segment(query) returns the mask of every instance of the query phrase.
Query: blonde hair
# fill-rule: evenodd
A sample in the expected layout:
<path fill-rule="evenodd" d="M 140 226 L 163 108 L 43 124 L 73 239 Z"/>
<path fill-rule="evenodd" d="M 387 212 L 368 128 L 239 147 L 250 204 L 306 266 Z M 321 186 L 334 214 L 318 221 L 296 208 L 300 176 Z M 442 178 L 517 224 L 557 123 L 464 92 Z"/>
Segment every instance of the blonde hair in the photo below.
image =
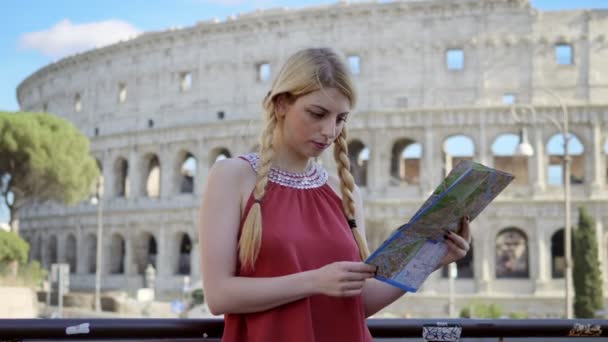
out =
<path fill-rule="evenodd" d="M 353 108 L 356 101 L 356 94 L 348 70 L 338 55 L 329 48 L 308 48 L 300 51 L 289 57 L 275 79 L 270 90 L 263 101 L 265 128 L 260 138 L 260 163 L 253 192 L 254 202 L 245 219 L 239 241 L 239 260 L 243 268 L 253 269 L 261 247 L 262 233 L 262 219 L 261 208 L 274 153 L 273 141 L 278 121 L 276 101 L 279 95 L 284 95 L 291 104 L 299 97 L 324 88 L 335 88 L 345 96 Z M 365 240 L 356 228 L 355 219 L 355 203 L 353 195 L 355 184 L 354 179 L 350 171 L 350 164 L 348 155 L 346 126 L 344 127 L 334 143 L 334 155 L 338 168 L 344 213 L 359 248 L 359 253 L 362 260 L 366 259 L 369 254 Z"/>

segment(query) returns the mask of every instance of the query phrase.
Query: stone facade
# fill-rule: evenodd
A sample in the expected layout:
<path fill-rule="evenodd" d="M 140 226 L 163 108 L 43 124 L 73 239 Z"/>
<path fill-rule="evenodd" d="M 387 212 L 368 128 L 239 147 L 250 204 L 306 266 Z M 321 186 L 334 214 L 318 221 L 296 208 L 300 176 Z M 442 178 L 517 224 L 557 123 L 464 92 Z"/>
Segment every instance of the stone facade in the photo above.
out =
<path fill-rule="evenodd" d="M 236 156 L 254 150 L 260 127 L 261 102 L 278 68 L 290 53 L 307 46 L 331 46 L 345 57 L 353 71 L 360 99 L 348 126 L 354 173 L 365 197 L 366 222 L 369 242 L 376 247 L 391 231 L 409 218 L 458 159 L 471 159 L 514 172 L 519 178 L 473 223 L 473 258 L 461 264 L 455 286 L 458 306 L 475 299 L 493 299 L 505 304 L 507 311 L 530 311 L 540 315 L 558 316 L 563 310 L 563 279 L 560 274 L 564 220 L 563 185 L 549 178 L 563 157 L 550 141 L 561 135 L 551 119 L 562 120 L 561 100 L 567 107 L 571 132 L 582 149 L 573 150 L 572 222 L 577 223 L 577 206 L 586 205 L 596 220 L 605 285 L 608 272 L 608 171 L 608 11 L 538 12 L 525 0 L 437 0 L 382 3 L 346 3 L 294 10 L 281 9 L 261 11 L 217 21 L 202 22 L 190 28 L 146 33 L 136 38 L 60 60 L 35 72 L 20 84 L 17 93 L 22 110 L 45 110 L 67 118 L 92 139 L 91 150 L 103 172 L 103 289 L 134 289 L 143 286 L 146 264 L 154 264 L 158 272 L 156 286 L 159 291 L 180 291 L 185 274 L 198 280 L 198 209 L 208 170 L 218 157 Z M 54 261 L 69 261 L 74 271 L 70 285 L 76 290 L 92 290 L 94 282 L 97 207 L 86 202 L 70 208 L 47 202 L 25 208 L 21 225 L 23 234 L 32 244 L 32 256 L 47 266 Z M 419 292 L 391 306 L 391 312 L 419 316 L 444 314 L 448 288 L 448 280 L 437 271 Z M 501 138 L 516 137 L 524 126 L 535 153 L 530 158 L 497 152 L 495 146 Z M 330 172 L 335 171 L 330 154 L 320 159 Z M 471 146 L 448 146 L 454 137 Z M 510 102 L 515 102 L 517 115 L 512 115 Z M 430 305 L 407 305 L 411 301 Z"/>

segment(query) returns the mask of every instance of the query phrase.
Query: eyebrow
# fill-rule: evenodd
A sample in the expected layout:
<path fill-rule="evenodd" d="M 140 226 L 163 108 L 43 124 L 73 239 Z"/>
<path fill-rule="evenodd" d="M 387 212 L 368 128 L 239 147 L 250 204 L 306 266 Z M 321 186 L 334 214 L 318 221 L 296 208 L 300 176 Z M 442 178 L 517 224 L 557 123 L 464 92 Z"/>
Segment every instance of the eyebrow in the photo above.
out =
<path fill-rule="evenodd" d="M 313 104 L 310 105 L 316 107 L 319 109 L 327 113 L 331 112 L 330 111 L 322 106 Z M 339 113 L 338 116 L 343 115 L 347 115 L 350 113 L 348 112 L 342 112 L 344 113 Z"/>

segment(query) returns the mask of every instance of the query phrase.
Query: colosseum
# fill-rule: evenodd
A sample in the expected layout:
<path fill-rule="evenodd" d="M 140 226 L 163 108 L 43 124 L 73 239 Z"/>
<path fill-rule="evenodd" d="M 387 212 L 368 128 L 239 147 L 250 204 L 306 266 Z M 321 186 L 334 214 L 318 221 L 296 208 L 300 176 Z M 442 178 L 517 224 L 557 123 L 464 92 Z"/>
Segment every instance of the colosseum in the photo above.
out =
<path fill-rule="evenodd" d="M 132 39 L 62 59 L 34 72 L 18 86 L 17 97 L 22 111 L 48 111 L 71 121 L 92 140 L 91 149 L 103 174 L 100 207 L 87 200 L 71 208 L 50 202 L 31 205 L 22 214 L 21 233 L 32 244 L 31 257 L 46 267 L 59 261 L 71 264 L 71 291 L 92 291 L 95 282 L 98 209 L 102 209 L 102 290 L 123 289 L 132 294 L 144 285 L 145 269 L 151 264 L 158 272 L 155 286 L 158 293 L 180 292 L 186 276 L 199 280 L 197 224 L 199 207 L 208 170 L 216 160 L 250 152 L 256 148 L 261 116 L 261 101 L 279 67 L 289 54 L 303 47 L 330 46 L 343 55 L 355 79 L 360 99 L 349 125 L 353 173 L 365 197 L 366 223 L 370 244 L 377 247 L 392 230 L 406 222 L 457 161 L 468 158 L 515 174 L 518 178 L 472 223 L 473 247 L 470 255 L 457 265 L 457 279 L 449 278 L 447 270 L 435 272 L 418 293 L 408 294 L 387 309 L 394 315 L 415 317 L 446 316 L 451 298 L 457 310 L 477 300 L 498 303 L 507 312 L 526 312 L 532 316 L 562 317 L 564 310 L 565 155 L 571 160 L 571 223 L 577 224 L 579 207 L 584 205 L 595 219 L 604 285 L 604 294 L 608 294 L 608 53 L 608 10 L 538 11 L 526 0 L 422 0 L 414 1 L 338 3 L 319 7 L 262 10 L 219 20 L 202 21 L 191 27 L 146 33 Z M 336 169 L 329 153 L 319 161 L 332 173 Z M 564 123 L 568 123 L 568 154 L 564 148 Z"/>

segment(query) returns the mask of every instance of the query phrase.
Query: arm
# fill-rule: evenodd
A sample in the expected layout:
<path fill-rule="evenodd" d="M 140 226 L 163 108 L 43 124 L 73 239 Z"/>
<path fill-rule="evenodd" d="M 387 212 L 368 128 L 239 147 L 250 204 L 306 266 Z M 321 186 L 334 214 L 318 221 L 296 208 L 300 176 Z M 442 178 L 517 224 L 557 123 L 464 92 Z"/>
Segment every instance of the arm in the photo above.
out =
<path fill-rule="evenodd" d="M 398 288 L 373 278 L 371 278 L 366 280 L 362 294 L 365 307 L 365 313 L 366 317 L 373 315 L 399 298 L 406 292 Z M 365 228 L 364 209 L 359 189 L 356 185 L 353 194 L 355 199 L 356 211 L 355 213 L 357 225 L 357 229 L 360 229 L 362 236 L 365 236 Z"/>
<path fill-rule="evenodd" d="M 364 300 L 366 317 L 371 316 L 392 303 L 407 292 L 374 278 L 366 279 L 362 295 Z M 448 264 L 464 257 L 470 248 L 470 231 L 468 222 L 468 218 L 463 218 L 460 230 L 458 234 L 452 233 L 446 236 L 445 242 L 448 246 L 448 250 L 446 254 L 442 259 L 437 268 L 437 270 Z M 364 210 L 362 201 L 358 187 L 355 187 L 354 195 L 356 204 L 356 219 L 358 227 L 357 229 L 361 229 L 362 236 L 365 236 L 365 229 Z"/>
<path fill-rule="evenodd" d="M 216 162 L 210 171 L 202 202 L 199 235 L 201 246 L 201 264 L 203 276 L 203 284 L 209 309 L 213 314 L 234 313 L 246 313 L 263 311 L 319 293 L 337 296 L 349 296 L 361 294 L 364 279 L 371 277 L 370 266 L 362 263 L 340 262 L 331 264 L 319 269 L 277 277 L 264 278 L 241 277 L 236 275 L 238 234 L 240 221 L 241 188 L 246 186 L 245 182 L 253 177 L 248 164 L 235 158 Z"/>

